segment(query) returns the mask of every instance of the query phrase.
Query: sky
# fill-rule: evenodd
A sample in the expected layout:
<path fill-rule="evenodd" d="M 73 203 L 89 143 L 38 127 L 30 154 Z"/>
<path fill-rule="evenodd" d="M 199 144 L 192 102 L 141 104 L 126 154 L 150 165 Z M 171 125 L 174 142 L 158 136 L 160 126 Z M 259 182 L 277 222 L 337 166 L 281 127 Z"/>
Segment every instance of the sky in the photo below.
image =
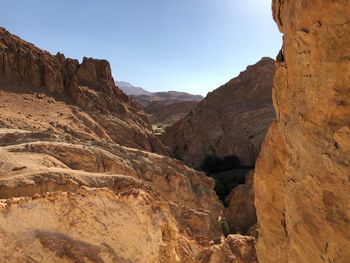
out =
<path fill-rule="evenodd" d="M 265 56 L 275 58 L 281 46 L 281 36 L 272 18 L 271 7 L 271 0 L 0 0 L 0 25 L 16 35 L 53 54 L 60 52 L 69 57 L 81 60 L 84 56 L 105 59 L 110 62 L 115 80 L 126 81 L 150 91 L 158 91 L 175 90 L 204 95 L 236 76 L 249 65 L 255 63 Z"/>

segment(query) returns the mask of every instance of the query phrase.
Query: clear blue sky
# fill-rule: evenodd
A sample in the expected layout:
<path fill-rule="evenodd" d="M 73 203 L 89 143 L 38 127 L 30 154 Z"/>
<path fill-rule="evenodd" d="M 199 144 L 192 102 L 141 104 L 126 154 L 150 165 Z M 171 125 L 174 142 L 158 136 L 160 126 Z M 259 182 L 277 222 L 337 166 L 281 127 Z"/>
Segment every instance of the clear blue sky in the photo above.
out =
<path fill-rule="evenodd" d="M 272 19 L 271 8 L 271 0 L 54 0 L 0 0 L 0 25 L 24 39 L 54 54 L 59 51 L 70 57 L 81 60 L 83 56 L 108 59 L 111 63 L 114 79 L 123 80 L 151 91 L 170 90 L 185 91 L 204 95 L 234 77 L 248 65 L 256 62 L 263 56 L 275 57 L 281 45 L 281 37 Z"/>

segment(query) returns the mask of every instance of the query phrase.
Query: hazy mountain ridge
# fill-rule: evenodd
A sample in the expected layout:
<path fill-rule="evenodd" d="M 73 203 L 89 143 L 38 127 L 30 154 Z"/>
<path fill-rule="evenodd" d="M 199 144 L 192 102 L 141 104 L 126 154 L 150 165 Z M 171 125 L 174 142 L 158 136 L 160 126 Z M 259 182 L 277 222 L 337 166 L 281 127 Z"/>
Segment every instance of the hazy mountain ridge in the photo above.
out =
<path fill-rule="evenodd" d="M 189 93 L 176 91 L 171 91 L 151 92 L 139 87 L 136 87 L 129 83 L 124 81 L 116 81 L 116 85 L 127 95 L 133 98 L 141 107 L 145 113 L 148 117 L 152 124 L 157 125 L 163 125 L 167 126 L 175 122 L 186 115 L 197 103 L 203 99 L 203 96 L 199 95 L 194 95 Z"/>
<path fill-rule="evenodd" d="M 185 92 L 177 91 L 166 91 L 152 92 L 140 87 L 137 87 L 126 81 L 115 81 L 115 83 L 118 87 L 120 89 L 127 95 L 130 96 L 139 96 L 140 98 L 144 98 L 147 100 L 167 100 L 172 99 L 170 100 L 187 101 L 199 101 L 205 98 L 201 95 L 197 95 Z M 151 99 L 148 99 L 147 96 L 151 96 Z"/>
<path fill-rule="evenodd" d="M 115 81 L 115 83 L 118 87 L 120 89 L 127 95 L 129 96 L 136 95 L 148 95 L 152 93 L 140 87 L 136 87 L 129 83 L 130 82 L 122 81 Z"/>

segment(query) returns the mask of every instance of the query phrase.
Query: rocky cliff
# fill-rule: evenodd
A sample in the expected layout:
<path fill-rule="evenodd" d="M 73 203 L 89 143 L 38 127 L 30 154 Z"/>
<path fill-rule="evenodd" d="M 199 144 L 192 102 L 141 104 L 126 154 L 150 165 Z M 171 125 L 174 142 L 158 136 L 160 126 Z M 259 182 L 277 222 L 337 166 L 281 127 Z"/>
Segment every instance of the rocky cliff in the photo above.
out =
<path fill-rule="evenodd" d="M 164 143 L 170 147 L 174 156 L 182 160 L 187 164 L 196 168 L 202 168 L 203 164 L 207 157 L 211 157 L 222 159 L 229 157 L 238 157 L 239 161 L 242 166 L 248 166 L 253 167 L 257 156 L 259 152 L 261 143 L 271 122 L 274 118 L 274 113 L 271 96 L 272 84 L 274 69 L 274 61 L 269 58 L 264 58 L 256 64 L 249 67 L 236 78 L 210 93 L 185 117 L 167 129 L 163 139 Z"/>
<path fill-rule="evenodd" d="M 164 147 L 153 135 L 152 128 L 146 117 L 140 113 L 126 95 L 115 86 L 108 61 L 89 58 L 84 57 L 82 63 L 77 60 L 66 58 L 60 53 L 54 56 L 11 34 L 3 28 L 0 28 L 0 83 L 2 89 L 20 93 L 34 92 L 30 87 L 42 88 L 42 93 L 49 93 L 51 97 L 71 105 L 77 106 L 72 117 L 76 124 L 80 123 L 81 128 L 79 132 L 85 137 L 95 141 L 115 142 L 126 146 L 165 153 Z M 68 128 L 62 123 L 55 123 L 56 120 L 65 118 L 53 118 L 49 120 L 54 123 L 51 128 L 56 130 L 61 124 L 61 129 Z M 66 132 L 76 138 L 80 137 L 66 129 Z M 18 118 L 23 117 L 26 123 L 25 116 L 18 116 Z M 10 125 L 7 121 L 6 126 Z M 23 120 L 18 119 L 21 123 Z"/>
<path fill-rule="evenodd" d="M 1 29 L 0 110 L 0 261 L 11 262 L 184 262 L 217 263 L 224 261 L 256 263 L 255 238 L 232 234 L 227 238 L 221 238 L 222 231 L 216 217 L 223 214 L 223 208 L 214 191 L 214 181 L 203 173 L 191 169 L 178 160 L 151 152 L 156 149 L 160 153 L 163 147 L 152 135 L 149 124 L 123 93 L 114 86 L 108 62 L 84 58 L 82 63 L 65 58 L 61 55 L 53 56 Z"/>
<path fill-rule="evenodd" d="M 331 262 L 344 263 L 350 260 L 350 185 L 349 181 L 350 171 L 350 54 L 350 4 L 348 0 L 327 1 L 311 0 L 273 0 L 273 16 L 284 37 L 284 45 L 277 59 L 273 93 L 273 99 L 278 121 L 272 125 L 262 148 L 261 153 L 256 165 L 256 171 L 254 179 L 255 203 L 260 231 L 257 247 L 259 262 Z"/>

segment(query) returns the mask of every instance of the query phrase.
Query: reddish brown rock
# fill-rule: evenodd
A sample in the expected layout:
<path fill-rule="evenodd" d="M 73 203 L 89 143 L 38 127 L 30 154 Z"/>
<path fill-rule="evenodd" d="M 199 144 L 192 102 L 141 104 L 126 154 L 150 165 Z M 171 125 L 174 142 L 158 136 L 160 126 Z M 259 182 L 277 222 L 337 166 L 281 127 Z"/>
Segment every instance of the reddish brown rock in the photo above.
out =
<path fill-rule="evenodd" d="M 46 92 L 49 96 L 58 100 L 73 100 L 64 107 L 69 108 L 73 103 L 80 108 L 75 110 L 90 116 L 79 121 L 85 122 L 84 131 L 88 133 L 90 138 L 96 141 L 112 141 L 127 146 L 151 151 L 155 151 L 166 154 L 165 148 L 153 134 L 152 128 L 146 117 L 138 111 L 133 102 L 120 90 L 115 86 L 108 61 L 89 58 L 84 57 L 81 64 L 76 60 L 70 59 L 59 53 L 54 56 L 7 32 L 4 28 L 0 28 L 0 88 L 13 95 L 34 92 Z M 76 137 L 77 132 L 65 131 Z M 12 126 L 7 122 L 6 127 L 18 128 L 16 126 Z M 79 118 L 82 114 L 77 114 L 73 117 Z M 97 135 L 93 130 L 97 127 Z M 97 125 L 89 126 L 92 122 Z M 54 117 L 49 121 L 56 121 Z M 4 122 L 4 116 L 0 119 Z M 90 124 L 86 123 L 87 118 Z"/>
<path fill-rule="evenodd" d="M 173 156 L 182 160 L 187 164 L 193 167 L 201 168 L 206 157 L 211 156 L 218 158 L 222 158 L 232 156 L 238 157 L 242 165 L 253 167 L 260 149 L 260 145 L 266 133 L 268 127 L 275 116 L 272 104 L 271 96 L 272 82 L 274 70 L 274 61 L 269 58 L 264 58 L 253 66 L 248 66 L 247 69 L 238 76 L 219 88 L 208 94 L 206 98 L 199 103 L 187 116 L 165 130 L 166 132 L 162 139 L 171 149 Z"/>

